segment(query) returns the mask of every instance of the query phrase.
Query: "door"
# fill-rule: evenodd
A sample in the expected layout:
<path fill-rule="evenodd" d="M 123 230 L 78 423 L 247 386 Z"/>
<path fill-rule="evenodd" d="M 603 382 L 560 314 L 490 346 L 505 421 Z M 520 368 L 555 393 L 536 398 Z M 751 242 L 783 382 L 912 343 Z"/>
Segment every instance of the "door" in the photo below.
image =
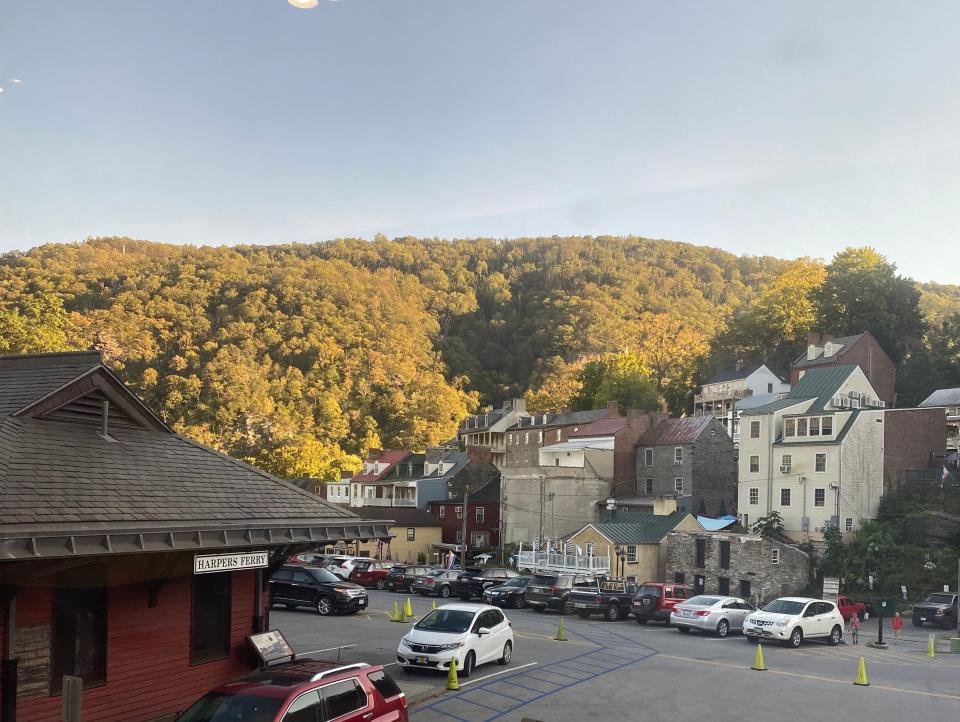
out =
<path fill-rule="evenodd" d="M 366 710 L 370 704 L 366 693 L 357 679 L 352 678 L 334 683 L 321 688 L 324 706 L 323 722 L 331 722 L 340 718 L 353 719 L 361 719 L 358 714 L 355 718 L 353 714 Z M 373 719 L 372 709 L 369 714 L 363 715 L 363 719 Z"/>
<path fill-rule="evenodd" d="M 730 599 L 722 605 L 723 612 L 731 630 L 737 630 L 742 629 L 742 625 L 743 619 L 746 613 L 741 607 L 739 601 Z"/>
<path fill-rule="evenodd" d="M 488 610 L 480 613 L 477 617 L 474 624 L 473 631 L 477 635 L 476 651 L 477 663 L 480 664 L 490 661 L 493 657 L 494 652 L 498 650 L 496 628 L 497 620 L 493 615 L 498 613 Z M 491 629 L 490 633 L 482 636 L 478 635 L 479 629 L 484 627 Z"/>
<path fill-rule="evenodd" d="M 822 636 L 826 634 L 823 628 L 824 625 L 822 615 L 819 614 L 820 610 L 820 603 L 816 602 L 811 602 L 806 607 L 802 614 L 803 614 L 801 625 L 803 630 L 804 636 L 808 638 Z"/>
<path fill-rule="evenodd" d="M 292 571 L 285 569 L 280 569 L 270 578 L 270 592 L 271 600 L 282 602 L 291 599 L 291 593 Z"/>
<path fill-rule="evenodd" d="M 290 597 L 294 602 L 301 603 L 311 603 L 317 594 L 314 588 L 314 580 L 307 572 L 299 570 L 294 570 L 292 582 L 290 585 Z"/>

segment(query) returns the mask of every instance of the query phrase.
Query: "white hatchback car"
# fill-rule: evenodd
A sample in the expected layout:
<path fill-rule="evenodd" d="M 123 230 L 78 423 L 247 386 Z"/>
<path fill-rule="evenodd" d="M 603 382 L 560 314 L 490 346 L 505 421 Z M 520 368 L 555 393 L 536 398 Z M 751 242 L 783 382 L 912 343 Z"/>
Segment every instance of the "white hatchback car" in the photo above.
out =
<path fill-rule="evenodd" d="M 463 603 L 446 605 L 433 610 L 416 623 L 400 642 L 397 652 L 397 663 L 404 668 L 430 668 L 448 672 L 452 659 L 456 658 L 459 676 L 469 677 L 476 666 L 493 661 L 506 665 L 511 661 L 514 647 L 514 637 L 511 624 L 499 608 L 480 604 Z"/>
<path fill-rule="evenodd" d="M 743 625 L 743 634 L 749 642 L 756 642 L 760 639 L 772 639 L 786 642 L 794 648 L 799 647 L 804 639 L 818 638 L 825 639 L 829 645 L 837 645 L 842 638 L 844 621 L 836 605 L 827 601 L 797 597 L 784 597 L 773 600 L 762 609 L 752 613 L 745 618 Z"/>

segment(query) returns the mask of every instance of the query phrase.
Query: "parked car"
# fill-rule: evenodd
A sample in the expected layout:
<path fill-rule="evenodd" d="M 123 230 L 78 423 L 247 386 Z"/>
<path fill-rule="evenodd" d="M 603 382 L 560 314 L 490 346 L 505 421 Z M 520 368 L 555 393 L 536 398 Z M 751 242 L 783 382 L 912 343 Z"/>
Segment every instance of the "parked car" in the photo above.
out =
<path fill-rule="evenodd" d="M 284 565 L 273 574 L 269 581 L 269 600 L 271 605 L 283 604 L 290 609 L 303 606 L 313 607 L 320 615 L 325 616 L 340 613 L 355 613 L 368 606 L 368 597 L 365 589 L 360 585 L 344 581 L 326 569 L 294 565 Z"/>
<path fill-rule="evenodd" d="M 741 631 L 745 617 L 757 609 L 748 601 L 739 598 L 711 595 L 698 595 L 676 604 L 671 612 L 670 623 L 681 632 L 687 633 L 692 629 L 713 633 L 720 637 L 725 637 L 732 631 Z"/>
<path fill-rule="evenodd" d="M 239 680 L 214 688 L 177 717 L 178 722 L 309 722 L 335 719 L 339 722 L 372 722 L 392 720 L 403 722 L 408 720 L 407 702 L 404 694 L 382 666 L 321 661 L 298 661 L 274 665 L 247 675 Z"/>
<path fill-rule="evenodd" d="M 484 602 L 491 605 L 503 607 L 511 607 L 517 609 L 525 608 L 526 601 L 525 592 L 532 577 L 526 576 L 519 576 L 511 579 L 502 584 L 488 587 L 483 594 Z"/>
<path fill-rule="evenodd" d="M 412 592 L 420 594 L 424 596 L 437 595 L 443 598 L 449 598 L 453 593 L 453 587 L 460 573 L 460 570 L 434 570 L 424 575 L 416 578 L 411 587 Z"/>
<path fill-rule="evenodd" d="M 867 613 L 866 607 L 864 603 L 859 601 L 854 601 L 850 598 L 844 595 L 840 595 L 837 599 L 837 606 L 844 620 L 848 622 L 855 613 L 861 621 L 864 619 Z"/>
<path fill-rule="evenodd" d="M 638 588 L 631 605 L 631 611 L 637 623 L 642 625 L 651 620 L 665 622 L 668 627 L 671 623 L 671 614 L 676 604 L 684 602 L 687 598 L 687 587 L 682 584 L 653 582 L 646 582 Z"/>
<path fill-rule="evenodd" d="M 412 586 L 416 580 L 433 571 L 433 567 L 421 565 L 399 565 L 394 567 L 390 570 L 385 578 L 385 588 L 391 591 L 410 593 Z"/>
<path fill-rule="evenodd" d="M 511 625 L 500 609 L 487 605 L 467 603 L 445 605 L 429 613 L 413 626 L 401 640 L 397 652 L 397 663 L 404 668 L 426 668 L 447 671 L 455 658 L 459 677 L 468 678 L 476 666 L 496 660 L 503 665 L 509 664 L 514 650 L 514 637 Z"/>
<path fill-rule="evenodd" d="M 582 585 L 573 588 L 569 595 L 568 604 L 579 617 L 585 619 L 594 614 L 602 614 L 607 621 L 615 621 L 626 618 L 630 614 L 632 601 L 637 591 L 637 583 L 619 579 L 601 579 L 593 586 Z"/>
<path fill-rule="evenodd" d="M 349 576 L 349 580 L 368 588 L 375 588 L 381 590 L 385 588 L 385 578 L 390 570 L 396 565 L 392 562 L 377 560 L 358 560 L 353 564 L 353 569 Z"/>
<path fill-rule="evenodd" d="M 918 627 L 926 623 L 932 623 L 948 629 L 956 626 L 958 614 L 958 594 L 946 592 L 930 593 L 923 602 L 912 606 L 912 618 L 913 626 Z"/>
<path fill-rule="evenodd" d="M 368 557 L 358 557 L 339 555 L 332 555 L 327 557 L 327 561 L 325 567 L 335 574 L 343 579 L 348 579 L 356 563 L 360 561 L 365 561 L 369 559 Z"/>
<path fill-rule="evenodd" d="M 535 574 L 527 587 L 525 594 L 527 606 L 538 612 L 542 612 L 546 609 L 551 609 L 566 613 L 570 592 L 576 586 L 590 586 L 595 584 L 592 578 L 584 575 L 564 574 L 547 574 Z"/>
<path fill-rule="evenodd" d="M 829 645 L 837 645 L 842 638 L 844 621 L 837 606 L 833 602 L 799 597 L 784 597 L 773 600 L 762 609 L 751 613 L 744 619 L 743 630 L 745 638 L 752 643 L 761 638 L 785 642 L 790 646 L 796 648 L 800 646 L 804 639 L 825 639 Z"/>
<path fill-rule="evenodd" d="M 465 601 L 477 597 L 482 597 L 484 591 L 487 587 L 501 584 L 509 579 L 517 577 L 519 573 L 511 569 L 501 568 L 466 568 L 459 575 L 453 588 L 453 593 Z"/>

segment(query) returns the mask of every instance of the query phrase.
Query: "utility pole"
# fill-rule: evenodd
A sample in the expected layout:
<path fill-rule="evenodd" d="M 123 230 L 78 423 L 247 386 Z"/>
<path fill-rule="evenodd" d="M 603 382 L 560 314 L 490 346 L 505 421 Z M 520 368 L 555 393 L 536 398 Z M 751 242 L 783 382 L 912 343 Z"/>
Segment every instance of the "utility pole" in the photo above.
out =
<path fill-rule="evenodd" d="M 544 508 L 545 504 L 544 493 L 545 485 L 545 478 L 544 474 L 540 474 L 540 491 L 539 495 L 540 499 L 539 537 L 538 535 L 539 542 L 542 546 L 544 535 Z"/>
<path fill-rule="evenodd" d="M 464 491 L 463 511 L 462 520 L 462 546 L 461 569 L 466 569 L 467 563 L 467 532 L 468 510 L 469 486 L 467 486 Z"/>

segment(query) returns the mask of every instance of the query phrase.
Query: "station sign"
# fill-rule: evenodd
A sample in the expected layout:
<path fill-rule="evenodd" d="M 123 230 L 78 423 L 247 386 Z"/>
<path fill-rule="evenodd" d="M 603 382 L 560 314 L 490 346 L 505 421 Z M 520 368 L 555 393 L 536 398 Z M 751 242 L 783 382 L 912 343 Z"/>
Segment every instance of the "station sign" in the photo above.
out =
<path fill-rule="evenodd" d="M 268 567 L 269 555 L 267 551 L 248 552 L 208 555 L 195 555 L 194 573 L 199 574 L 262 568 Z"/>

